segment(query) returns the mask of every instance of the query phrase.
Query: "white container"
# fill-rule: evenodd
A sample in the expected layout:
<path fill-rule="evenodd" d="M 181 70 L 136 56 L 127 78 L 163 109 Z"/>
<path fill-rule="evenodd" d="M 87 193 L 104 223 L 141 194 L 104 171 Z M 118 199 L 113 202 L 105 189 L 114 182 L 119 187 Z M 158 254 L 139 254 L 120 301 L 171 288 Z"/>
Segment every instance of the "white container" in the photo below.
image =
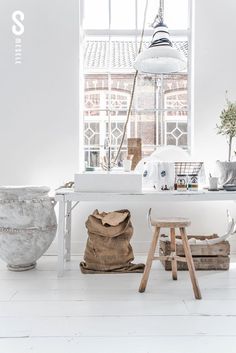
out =
<path fill-rule="evenodd" d="M 170 162 L 162 162 L 155 160 L 148 160 L 143 166 L 143 167 L 139 169 L 142 172 L 144 185 L 146 185 L 146 187 L 152 187 L 154 186 L 157 191 L 161 191 L 167 187 L 167 189 L 171 190 L 174 188 L 175 176 L 175 168 L 174 163 Z"/>
<path fill-rule="evenodd" d="M 131 172 L 132 160 L 126 159 L 124 160 L 123 161 L 123 168 L 124 172 Z"/>
<path fill-rule="evenodd" d="M 57 225 L 56 215 L 54 209 L 55 201 L 48 196 L 49 188 L 45 187 L 29 186 L 31 187 L 0 187 L 0 258 L 6 262 L 10 270 L 19 271 L 27 270 L 35 267 L 37 261 L 45 252 L 51 244 L 56 235 Z"/>
<path fill-rule="evenodd" d="M 142 193 L 142 175 L 134 172 L 117 172 L 87 172 L 75 174 L 75 191 L 82 192 L 92 192 L 121 193 Z"/>
<path fill-rule="evenodd" d="M 218 190 L 218 177 L 209 177 L 209 189 L 210 191 L 214 191 Z"/>

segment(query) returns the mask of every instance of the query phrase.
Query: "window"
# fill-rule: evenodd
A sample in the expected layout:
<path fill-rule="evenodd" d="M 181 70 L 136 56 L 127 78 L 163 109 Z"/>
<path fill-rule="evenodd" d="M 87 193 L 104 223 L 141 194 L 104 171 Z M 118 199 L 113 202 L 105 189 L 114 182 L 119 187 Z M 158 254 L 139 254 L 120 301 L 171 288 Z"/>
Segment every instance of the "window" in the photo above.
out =
<path fill-rule="evenodd" d="M 84 146 L 85 160 L 89 166 L 99 167 L 106 153 L 104 147 L 107 138 L 111 140 L 112 156 L 115 156 L 121 140 L 124 125 L 126 120 L 134 74 L 133 63 L 136 57 L 140 38 L 140 30 L 142 26 L 145 0 L 99 0 L 99 14 L 93 10 L 98 8 L 98 0 L 83 0 L 84 12 L 84 91 Z M 188 80 L 188 72 L 169 75 L 149 75 L 139 74 L 129 123 L 122 150 L 119 157 L 119 162 L 121 162 L 127 150 L 127 137 L 142 137 L 143 156 L 149 155 L 159 145 L 175 145 L 187 149 L 189 143 L 188 133 L 189 129 Z M 165 0 L 165 10 L 164 17 L 169 28 L 173 45 L 188 56 L 188 33 L 187 29 L 188 17 L 188 0 Z M 149 0 L 145 35 L 143 47 L 148 46 L 153 30 L 148 26 L 153 20 L 157 12 L 159 2 L 155 0 Z"/>

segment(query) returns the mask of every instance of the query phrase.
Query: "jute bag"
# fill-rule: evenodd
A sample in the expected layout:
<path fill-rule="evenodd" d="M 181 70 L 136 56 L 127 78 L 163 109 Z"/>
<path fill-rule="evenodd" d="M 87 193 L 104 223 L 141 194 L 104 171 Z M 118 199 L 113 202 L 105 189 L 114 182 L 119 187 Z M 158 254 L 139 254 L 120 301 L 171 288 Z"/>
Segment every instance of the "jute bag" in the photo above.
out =
<path fill-rule="evenodd" d="M 86 223 L 86 227 L 88 231 L 88 237 L 84 257 L 84 262 L 79 263 L 82 273 L 95 273 L 118 272 L 143 272 L 144 268 L 144 264 L 134 264 L 130 263 L 134 260 L 134 256 L 132 248 L 130 244 L 130 240 L 133 234 L 133 227 L 130 218 L 130 212 L 127 210 L 122 210 L 106 213 L 104 212 L 100 213 L 96 210 L 89 216 Z"/>

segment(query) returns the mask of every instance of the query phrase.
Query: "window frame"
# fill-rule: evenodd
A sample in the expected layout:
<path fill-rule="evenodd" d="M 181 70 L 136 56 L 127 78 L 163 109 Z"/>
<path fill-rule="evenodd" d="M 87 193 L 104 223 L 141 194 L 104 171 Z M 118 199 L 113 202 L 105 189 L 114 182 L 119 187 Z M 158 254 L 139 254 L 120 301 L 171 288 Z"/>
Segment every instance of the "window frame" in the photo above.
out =
<path fill-rule="evenodd" d="M 188 113 L 187 124 L 187 141 L 188 141 L 186 150 L 191 154 L 192 150 L 193 134 L 193 128 L 192 130 L 193 122 L 193 110 L 192 99 L 193 95 L 192 84 L 193 79 L 192 64 L 192 30 L 191 32 L 192 24 L 192 0 L 188 0 L 188 12 L 189 10 L 188 22 L 189 24 L 187 29 L 181 29 L 183 30 L 175 29 L 169 29 L 170 35 L 172 39 L 176 37 L 183 37 L 187 38 L 188 44 L 188 55 L 187 78 L 188 85 L 187 94 L 187 109 Z M 109 8 L 109 27 L 106 29 L 82 29 L 82 36 L 83 44 L 85 38 L 107 37 L 110 43 L 112 37 L 131 37 L 135 38 L 137 44 L 140 38 L 140 34 L 141 30 L 138 29 L 137 20 L 137 0 L 135 0 L 135 29 L 111 29 L 111 0 L 108 0 Z M 84 0 L 80 0 L 81 24 L 83 23 L 84 15 Z M 153 33 L 153 29 L 145 29 L 145 37 L 151 37 Z M 84 130 L 84 114 L 82 119 L 80 119 L 80 129 Z M 85 150 L 84 137 L 79 145 L 82 147 L 83 155 Z M 110 66 L 106 72 L 103 71 L 102 74 L 111 74 Z M 120 73 L 124 74 L 126 70 L 121 70 L 121 72 L 117 70 L 113 73 L 118 74 Z M 101 72 L 94 70 L 89 73 L 97 74 L 101 73 Z M 165 143 L 166 137 L 164 134 L 162 144 L 163 146 Z M 83 74 L 84 75 L 89 74 L 84 69 Z M 160 111 L 160 109 L 152 109 L 152 111 Z M 82 84 L 80 86 L 80 90 L 83 90 Z M 154 143 L 153 147 L 157 147 L 158 145 Z M 127 72 L 129 74 L 132 72 L 128 69 Z M 82 108 L 84 112 L 84 104 Z M 110 89 L 110 95 L 111 93 L 111 86 Z M 149 148 L 152 145 L 148 145 Z M 82 135 L 84 136 L 84 132 Z M 84 97 L 84 91 L 83 94 Z"/>

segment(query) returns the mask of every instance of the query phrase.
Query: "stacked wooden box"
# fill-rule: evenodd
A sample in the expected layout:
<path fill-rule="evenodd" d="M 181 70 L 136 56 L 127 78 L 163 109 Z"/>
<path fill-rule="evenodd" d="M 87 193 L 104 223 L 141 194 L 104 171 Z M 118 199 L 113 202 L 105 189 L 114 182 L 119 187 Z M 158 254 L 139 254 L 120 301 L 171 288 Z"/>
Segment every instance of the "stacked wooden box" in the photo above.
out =
<path fill-rule="evenodd" d="M 190 245 L 194 263 L 196 270 L 228 270 L 230 261 L 230 245 L 228 241 L 224 241 L 219 243 L 210 245 L 198 244 L 192 244 Z M 171 250 L 169 237 L 162 235 L 160 240 L 160 244 L 159 251 L 160 255 L 171 255 Z M 194 238 L 203 240 L 215 238 L 219 237 L 215 234 L 206 236 L 194 235 L 189 235 L 188 238 Z M 178 256 L 184 256 L 183 247 L 181 243 L 176 243 L 176 251 Z M 183 262 L 178 262 L 178 270 L 187 270 L 187 264 Z M 165 270 L 171 270 L 171 261 L 162 261 Z M 181 238 L 178 235 L 177 238 Z"/>

